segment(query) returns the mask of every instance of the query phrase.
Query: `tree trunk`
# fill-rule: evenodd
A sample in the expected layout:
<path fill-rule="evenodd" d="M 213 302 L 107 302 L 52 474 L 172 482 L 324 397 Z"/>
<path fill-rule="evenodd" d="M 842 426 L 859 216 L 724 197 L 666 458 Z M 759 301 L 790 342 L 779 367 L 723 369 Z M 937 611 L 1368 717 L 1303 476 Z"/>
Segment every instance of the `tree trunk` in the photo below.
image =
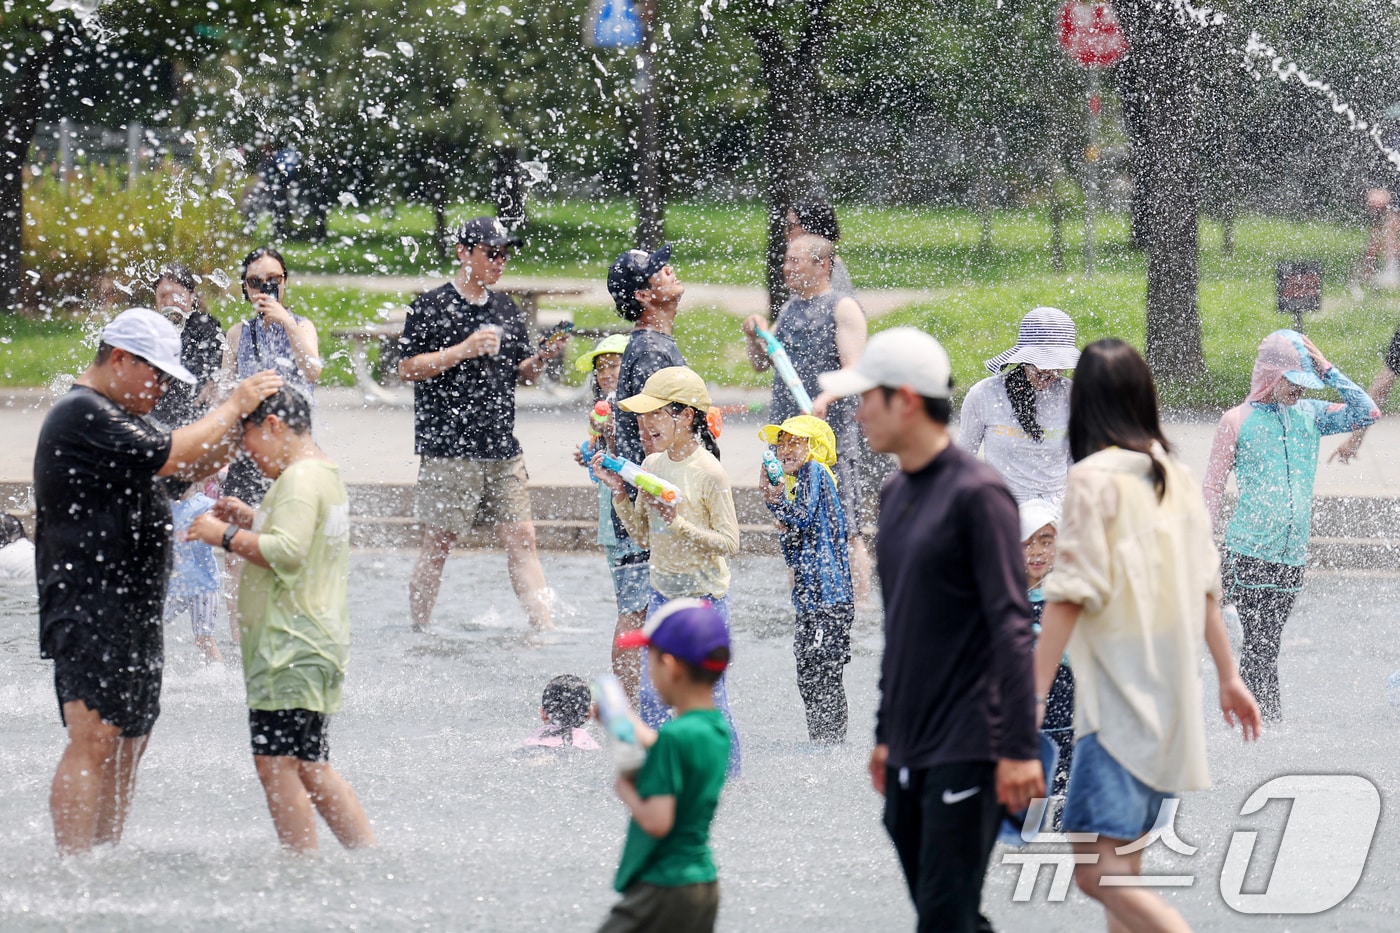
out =
<path fill-rule="evenodd" d="M 1195 381 L 1205 373 L 1198 303 L 1198 227 L 1199 205 L 1196 122 L 1195 48 L 1192 28 L 1177 21 L 1166 6 L 1155 6 L 1152 0 L 1135 0 L 1119 5 L 1118 14 L 1128 41 L 1125 108 L 1134 112 L 1133 146 L 1139 202 L 1133 216 L 1148 254 L 1146 328 L 1146 359 L 1157 378 L 1171 381 Z"/>
<path fill-rule="evenodd" d="M 22 280 L 23 180 L 24 168 L 45 99 L 42 82 L 60 54 L 64 40 L 62 31 L 56 31 L 47 46 L 21 65 L 16 82 L 14 95 L 0 111 L 0 309 L 10 314 L 17 310 Z"/>
<path fill-rule="evenodd" d="M 659 248 L 665 242 L 664 222 L 666 194 L 660 171 L 660 114 L 657 89 L 654 48 L 655 3 L 651 0 L 641 0 L 638 9 L 642 30 L 642 45 L 636 57 L 638 67 L 637 84 L 640 90 L 640 103 L 636 135 L 637 145 L 635 168 L 638 204 L 638 221 L 634 239 L 639 248 L 649 251 Z"/>
<path fill-rule="evenodd" d="M 810 137 L 818 116 L 819 70 L 826 46 L 835 28 L 827 12 L 829 0 L 809 0 L 806 25 L 795 46 L 790 46 L 784 30 L 776 23 L 761 23 L 750 30 L 757 49 L 765 94 L 766 123 L 762 145 L 765 168 L 768 223 L 766 280 L 769 291 L 769 315 L 774 318 L 788 296 L 782 272 L 786 249 L 786 212 L 797 199 L 811 195 L 820 189 Z"/>

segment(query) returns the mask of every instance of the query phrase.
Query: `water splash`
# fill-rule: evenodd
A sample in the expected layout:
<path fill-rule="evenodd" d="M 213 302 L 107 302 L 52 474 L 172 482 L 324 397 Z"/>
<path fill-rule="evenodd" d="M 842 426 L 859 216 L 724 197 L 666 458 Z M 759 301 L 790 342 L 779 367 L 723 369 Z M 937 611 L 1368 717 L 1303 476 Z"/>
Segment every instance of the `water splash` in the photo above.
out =
<path fill-rule="evenodd" d="M 1374 147 L 1396 168 L 1400 170 L 1400 152 L 1386 144 L 1382 138 L 1381 127 L 1361 117 L 1353 106 L 1329 83 L 1314 77 L 1296 62 L 1288 59 L 1262 37 L 1257 30 L 1251 29 L 1243 46 L 1239 49 L 1251 74 L 1257 79 L 1263 76 L 1258 68 L 1261 64 L 1284 84 L 1292 80 L 1326 98 L 1332 112 L 1346 118 L 1351 131 L 1365 135 Z M 1207 6 L 1196 7 L 1188 0 L 1172 0 L 1174 9 L 1180 21 L 1192 23 L 1201 29 L 1228 27 L 1231 21 L 1227 14 Z M 1400 0 L 1393 0 L 1399 7 Z"/>

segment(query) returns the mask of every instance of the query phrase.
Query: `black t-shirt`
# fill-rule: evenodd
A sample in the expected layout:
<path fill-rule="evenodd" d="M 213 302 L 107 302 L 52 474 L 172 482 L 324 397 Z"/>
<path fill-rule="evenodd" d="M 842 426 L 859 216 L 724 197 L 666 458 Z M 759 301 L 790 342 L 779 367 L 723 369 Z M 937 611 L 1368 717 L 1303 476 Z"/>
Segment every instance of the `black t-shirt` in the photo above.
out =
<path fill-rule="evenodd" d="M 641 393 L 648 378 L 660 369 L 687 365 L 673 336 L 649 329 L 637 328 L 631 334 L 620 364 L 616 397 L 619 401 Z M 618 456 L 640 464 L 644 458 L 636 415 L 618 408 L 615 417 L 615 448 Z"/>
<path fill-rule="evenodd" d="M 198 394 L 218 373 L 222 366 L 225 342 L 224 336 L 218 321 L 204 311 L 195 311 L 190 315 L 181 334 L 181 363 L 198 379 L 198 383 L 192 386 L 177 380 L 172 381 L 149 417 L 172 429 L 192 423 L 203 415 L 206 407 L 197 401 Z"/>
<path fill-rule="evenodd" d="M 946 763 L 1038 758 L 1039 746 L 1034 723 L 1033 638 L 1017 506 L 1003 481 L 989 466 L 951 444 L 918 473 L 894 472 L 882 489 L 877 542 L 877 558 L 885 611 L 885 640 L 875 741 L 889 745 L 889 764 L 894 767 L 926 768 Z"/>
<path fill-rule="evenodd" d="M 451 282 L 417 297 L 410 307 L 400 342 L 401 356 L 405 359 L 455 346 L 488 323 L 503 327 L 500 351 L 496 355 L 467 359 L 432 378 L 414 382 L 416 452 L 425 456 L 500 461 L 520 455 L 521 447 L 514 436 L 515 392 L 520 364 L 532 354 L 525 318 L 510 297 L 490 291 L 484 304 L 469 304 Z"/>
<path fill-rule="evenodd" d="M 112 656 L 138 654 L 158 663 L 162 654 L 162 613 L 171 558 L 171 508 L 155 477 L 170 455 L 172 437 L 93 390 L 77 385 L 52 407 L 41 428 L 35 458 L 36 533 L 35 537 L 41 655 L 47 657 L 114 648 Z"/>

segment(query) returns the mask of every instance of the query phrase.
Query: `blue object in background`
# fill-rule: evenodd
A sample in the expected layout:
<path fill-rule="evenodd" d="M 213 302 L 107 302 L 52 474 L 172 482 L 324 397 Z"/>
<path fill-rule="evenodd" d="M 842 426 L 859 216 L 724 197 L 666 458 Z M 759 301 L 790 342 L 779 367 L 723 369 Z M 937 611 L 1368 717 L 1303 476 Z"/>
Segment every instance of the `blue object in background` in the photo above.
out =
<path fill-rule="evenodd" d="M 592 27 L 590 31 L 593 46 L 600 48 L 634 48 L 640 46 L 642 39 L 642 27 L 635 10 L 629 0 L 602 0 L 592 17 Z"/>

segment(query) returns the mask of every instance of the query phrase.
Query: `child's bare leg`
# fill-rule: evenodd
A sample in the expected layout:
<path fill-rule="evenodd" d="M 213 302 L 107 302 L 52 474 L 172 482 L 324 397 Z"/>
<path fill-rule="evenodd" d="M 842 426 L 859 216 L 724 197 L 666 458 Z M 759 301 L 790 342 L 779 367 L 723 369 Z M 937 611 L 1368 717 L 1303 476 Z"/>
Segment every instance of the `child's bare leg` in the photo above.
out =
<path fill-rule="evenodd" d="M 222 663 L 223 659 L 222 655 L 217 645 L 216 638 L 212 635 L 207 636 L 199 636 L 195 638 L 196 645 L 202 650 L 204 660 L 206 664 Z"/>
<path fill-rule="evenodd" d="M 855 600 L 858 605 L 865 605 L 870 602 L 872 591 L 872 564 L 864 537 L 860 535 L 851 535 L 849 539 L 849 556 Z"/>
<path fill-rule="evenodd" d="M 225 568 L 227 576 L 227 588 L 226 592 L 231 640 L 234 646 L 241 645 L 241 634 L 238 620 L 237 597 L 243 564 L 243 559 L 229 552 L 225 557 Z"/>
<path fill-rule="evenodd" d="M 298 761 L 299 777 L 315 807 L 342 845 L 349 849 L 376 845 L 376 839 L 365 812 L 355 793 L 347 781 L 340 776 L 329 763 Z"/>
<path fill-rule="evenodd" d="M 627 632 L 639 630 L 643 627 L 646 615 L 645 610 L 635 612 L 619 613 L 615 632 L 614 645 L 612 649 L 612 667 L 615 675 L 623 687 L 629 702 L 635 710 L 637 705 L 640 681 L 641 652 L 635 649 L 624 649 L 616 647 L 616 638 Z"/>
<path fill-rule="evenodd" d="M 294 757 L 282 756 L 254 755 L 255 768 L 263 785 L 269 809 L 279 840 L 283 846 L 300 854 L 312 852 L 317 849 L 315 814 L 310 797 L 299 773 L 299 768 L 303 763 Z"/>

